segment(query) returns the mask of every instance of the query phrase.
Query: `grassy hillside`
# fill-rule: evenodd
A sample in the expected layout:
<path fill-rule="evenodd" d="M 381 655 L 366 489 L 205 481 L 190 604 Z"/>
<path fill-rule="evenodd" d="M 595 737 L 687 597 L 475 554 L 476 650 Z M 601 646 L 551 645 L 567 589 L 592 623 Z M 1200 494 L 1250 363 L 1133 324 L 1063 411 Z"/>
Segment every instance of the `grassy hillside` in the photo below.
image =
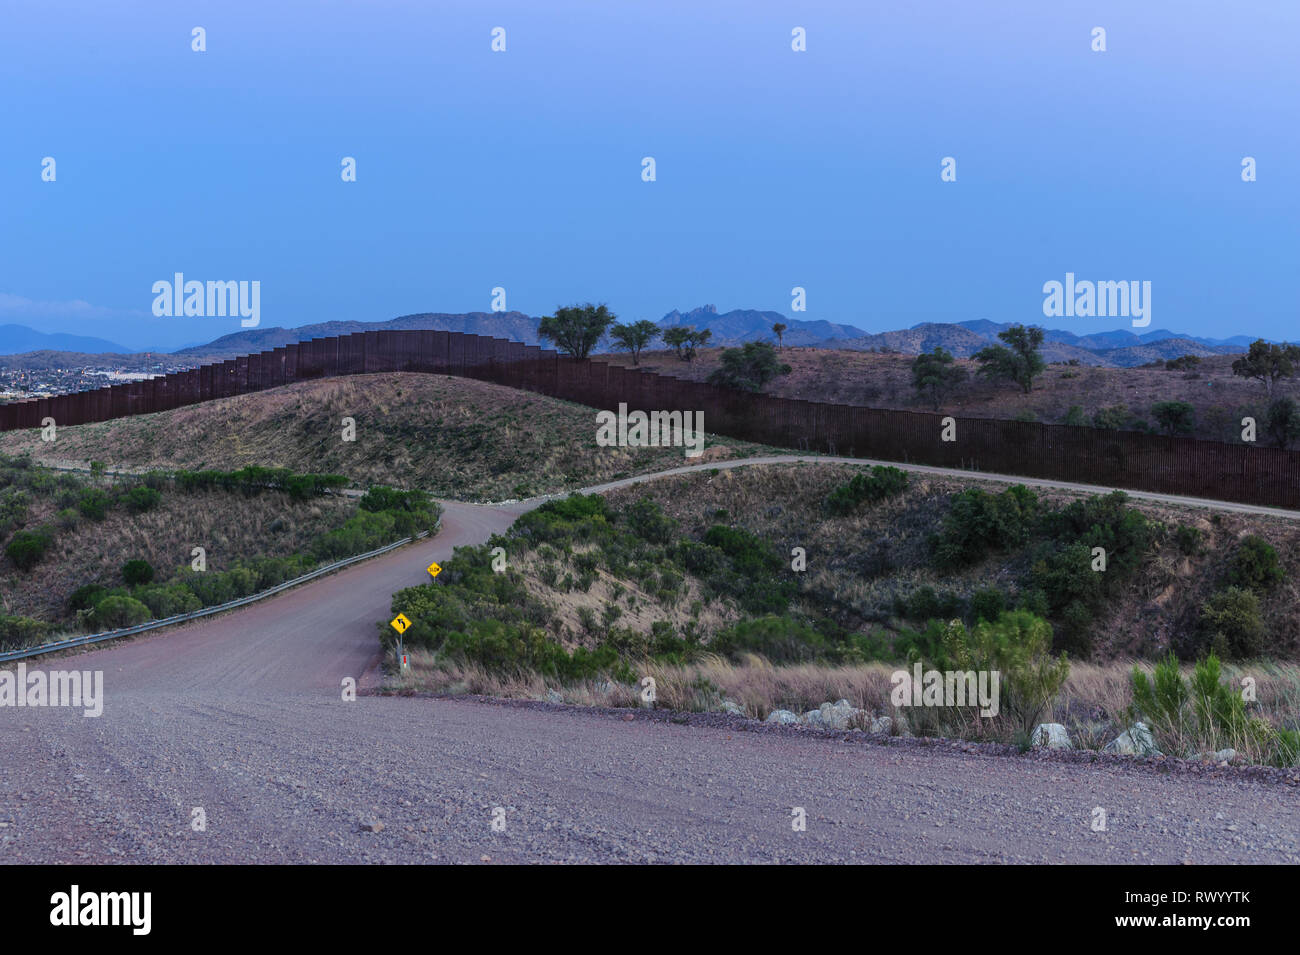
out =
<path fill-rule="evenodd" d="M 1036 382 L 1032 394 L 1024 395 L 1013 384 L 993 384 L 976 377 L 977 364 L 969 359 L 956 362 L 968 370 L 968 381 L 957 387 L 941 406 L 945 412 L 969 417 L 1022 418 L 1048 423 L 1063 423 L 1074 405 L 1090 420 L 1101 410 L 1122 406 L 1126 428 L 1140 421 L 1155 426 L 1150 406 L 1162 400 L 1188 401 L 1196 410 L 1196 437 L 1239 442 L 1241 417 L 1252 414 L 1262 426 L 1268 402 L 1263 384 L 1234 376 L 1230 368 L 1235 356 L 1209 356 L 1191 371 L 1170 371 L 1163 368 L 1107 368 L 1053 365 Z M 766 392 L 787 397 L 905 410 L 931 410 L 930 402 L 918 398 L 911 382 L 912 355 L 870 353 L 806 348 L 786 348 L 780 357 L 793 368 L 791 375 L 775 379 Z M 681 362 L 669 351 L 643 353 L 640 367 L 678 377 L 704 381 L 718 366 L 721 349 L 707 349 L 691 362 Z M 1300 380 L 1281 380 L 1275 388 L 1276 395 L 1300 399 Z M 601 356 L 619 364 L 631 365 L 629 355 Z"/>
<path fill-rule="evenodd" d="M 583 406 L 478 381 L 420 374 L 362 376 L 307 382 L 149 415 L 60 429 L 55 444 L 44 444 L 36 431 L 0 434 L 0 452 L 29 454 L 46 463 L 102 461 L 111 466 L 141 469 L 263 466 L 342 474 L 362 486 L 378 483 L 425 490 L 437 496 L 469 500 L 502 500 L 582 487 L 634 474 L 755 452 L 756 446 L 710 436 L 703 459 L 685 459 L 682 448 L 603 448 L 596 445 L 594 411 Z M 342 418 L 356 419 L 356 441 L 342 441 Z"/>

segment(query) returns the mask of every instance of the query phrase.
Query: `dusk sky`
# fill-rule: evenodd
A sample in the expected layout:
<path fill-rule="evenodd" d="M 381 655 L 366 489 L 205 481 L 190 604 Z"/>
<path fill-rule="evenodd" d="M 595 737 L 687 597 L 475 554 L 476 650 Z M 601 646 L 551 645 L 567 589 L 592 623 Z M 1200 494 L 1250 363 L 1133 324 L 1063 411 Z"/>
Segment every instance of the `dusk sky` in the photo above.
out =
<path fill-rule="evenodd" d="M 98 336 L 132 347 L 176 347 L 240 330 L 239 318 L 153 318 L 151 285 L 182 271 L 187 279 L 260 281 L 262 328 L 332 320 L 378 321 L 419 311 L 488 311 L 493 287 L 505 287 L 508 307 L 539 316 L 573 301 L 605 301 L 622 319 L 658 318 L 674 307 L 764 308 L 881 331 L 928 321 L 1025 321 L 1087 333 L 1131 326 L 1127 318 L 1043 318 L 1043 283 L 1065 278 L 1151 282 L 1152 330 L 1296 339 L 1300 231 L 1300 3 L 1066 2 L 769 3 L 753 0 L 431 3 L 353 0 L 96 3 L 6 3 L 0 42 L 0 322 Z M 792 287 L 807 289 L 807 313 L 790 313 Z M 342 158 L 356 157 L 357 182 L 341 181 Z M 956 158 L 957 181 L 940 181 L 942 158 Z M 1255 158 L 1258 181 L 1242 182 L 1243 157 Z M 192 28 L 206 29 L 206 52 L 191 51 Z M 506 29 L 506 52 L 491 51 L 493 27 Z M 806 29 L 807 51 L 791 50 L 793 28 Z M 657 181 L 642 181 L 644 156 L 655 157 Z M 1093 52 L 1092 29 L 1106 28 L 1106 52 Z M 56 181 L 42 181 L 43 157 L 56 160 Z"/>

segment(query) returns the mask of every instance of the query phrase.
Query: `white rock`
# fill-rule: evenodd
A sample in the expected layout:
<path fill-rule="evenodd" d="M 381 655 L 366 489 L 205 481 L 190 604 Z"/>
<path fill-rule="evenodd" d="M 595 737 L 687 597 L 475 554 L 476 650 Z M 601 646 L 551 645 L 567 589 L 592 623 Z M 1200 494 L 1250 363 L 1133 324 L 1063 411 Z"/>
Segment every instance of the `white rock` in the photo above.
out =
<path fill-rule="evenodd" d="M 871 723 L 870 732 L 874 734 L 890 735 L 893 725 L 893 721 L 891 717 L 886 716 L 882 717 L 874 718 Z"/>
<path fill-rule="evenodd" d="M 800 722 L 799 716 L 791 711 L 783 709 L 778 709 L 772 711 L 764 721 L 768 723 L 787 724 L 796 724 Z"/>
<path fill-rule="evenodd" d="M 1151 732 L 1148 726 L 1141 722 L 1137 722 L 1122 733 L 1104 748 L 1104 752 L 1123 755 L 1152 756 L 1163 755 L 1157 748 Z"/>
<path fill-rule="evenodd" d="M 837 730 L 845 730 L 849 728 L 851 723 L 855 721 L 861 712 L 846 700 L 842 699 L 833 704 L 825 703 L 820 707 L 821 723 L 827 728 Z"/>
<path fill-rule="evenodd" d="M 1051 749 L 1073 749 L 1072 743 L 1064 726 L 1058 723 L 1044 723 L 1036 725 L 1031 735 L 1031 742 L 1034 747 L 1043 747 Z"/>
<path fill-rule="evenodd" d="M 720 706 L 722 711 L 729 714 L 743 716 L 747 715 L 744 707 L 733 701 L 728 699 L 723 699 Z"/>

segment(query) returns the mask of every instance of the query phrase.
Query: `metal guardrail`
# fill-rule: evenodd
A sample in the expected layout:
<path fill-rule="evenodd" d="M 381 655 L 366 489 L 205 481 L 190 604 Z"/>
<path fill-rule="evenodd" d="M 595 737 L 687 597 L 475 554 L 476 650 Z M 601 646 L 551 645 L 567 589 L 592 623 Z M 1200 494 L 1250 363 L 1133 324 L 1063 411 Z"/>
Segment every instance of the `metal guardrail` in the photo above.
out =
<path fill-rule="evenodd" d="M 344 567 L 391 551 L 397 548 L 437 533 L 441 525 L 441 515 L 432 532 L 424 531 L 372 551 L 340 560 L 257 593 L 221 604 L 127 628 L 59 640 L 38 646 L 0 653 L 0 662 L 8 662 L 81 646 L 93 644 L 162 628 L 230 610 L 262 600 Z"/>

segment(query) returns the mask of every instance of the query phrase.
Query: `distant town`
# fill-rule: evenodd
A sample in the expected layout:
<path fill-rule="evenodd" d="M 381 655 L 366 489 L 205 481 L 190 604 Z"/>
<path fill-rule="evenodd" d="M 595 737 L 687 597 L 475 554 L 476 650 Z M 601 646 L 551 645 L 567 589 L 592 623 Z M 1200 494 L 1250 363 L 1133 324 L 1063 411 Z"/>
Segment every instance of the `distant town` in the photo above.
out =
<path fill-rule="evenodd" d="M 154 356 L 129 356 L 146 360 L 136 363 L 139 367 L 128 370 L 121 367 L 98 367 L 86 364 L 28 368 L 0 365 L 0 403 L 22 400 L 49 395 L 91 390 L 122 382 L 142 380 L 196 366 L 194 359 L 177 359 L 170 356 L 158 355 Z M 111 364 L 121 366 L 120 356 L 108 356 L 115 360 Z"/>

